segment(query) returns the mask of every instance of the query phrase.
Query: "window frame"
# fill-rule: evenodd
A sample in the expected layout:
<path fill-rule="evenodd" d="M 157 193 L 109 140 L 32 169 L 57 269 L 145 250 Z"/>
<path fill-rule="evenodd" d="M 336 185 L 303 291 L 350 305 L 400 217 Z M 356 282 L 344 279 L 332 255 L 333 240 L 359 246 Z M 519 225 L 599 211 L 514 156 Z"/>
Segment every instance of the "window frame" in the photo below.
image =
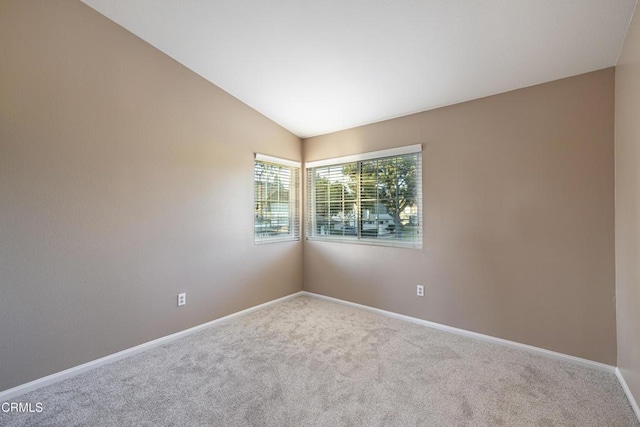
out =
<path fill-rule="evenodd" d="M 423 176 L 422 171 L 422 144 L 401 147 L 309 162 L 305 163 L 305 186 L 306 190 L 305 199 L 305 239 L 310 240 L 383 246 L 421 249 L 423 244 L 422 220 L 423 216 L 422 189 Z M 362 164 L 368 161 L 378 161 L 396 158 L 408 155 L 416 155 L 417 175 L 415 185 L 416 235 L 415 239 L 404 241 L 399 238 L 380 238 L 376 232 L 376 237 L 363 236 L 363 223 L 372 219 L 364 219 L 362 200 L 363 191 L 362 184 Z M 353 163 L 356 164 L 357 176 L 356 205 L 355 212 L 356 234 L 352 236 L 331 234 L 331 227 L 328 234 L 318 234 L 317 225 L 317 208 L 318 202 L 316 198 L 316 170 L 320 168 L 345 166 Z M 381 218 L 377 217 L 373 221 L 379 222 Z M 330 198 L 327 203 L 331 205 Z M 379 216 L 379 212 L 374 214 Z"/>
<path fill-rule="evenodd" d="M 256 245 L 284 242 L 299 241 L 301 237 L 301 202 L 302 198 L 301 163 L 297 161 L 276 157 L 259 153 L 254 153 L 254 225 L 253 229 L 254 243 Z M 285 235 L 266 236 L 264 235 L 260 236 L 257 232 L 258 218 L 256 211 L 259 202 L 258 197 L 258 192 L 256 186 L 257 181 L 256 178 L 257 167 L 258 163 L 287 169 L 290 171 L 289 186 L 289 201 L 288 203 L 289 211 L 287 216 L 289 224 L 289 233 Z"/>

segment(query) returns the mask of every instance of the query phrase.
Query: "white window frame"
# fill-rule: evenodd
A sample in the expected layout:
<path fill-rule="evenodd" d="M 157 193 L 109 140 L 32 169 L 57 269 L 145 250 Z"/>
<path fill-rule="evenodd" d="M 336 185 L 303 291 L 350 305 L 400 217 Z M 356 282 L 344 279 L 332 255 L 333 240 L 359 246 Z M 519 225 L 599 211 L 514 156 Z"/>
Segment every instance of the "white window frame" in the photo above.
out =
<path fill-rule="evenodd" d="M 340 157 L 307 162 L 305 166 L 306 194 L 306 206 L 305 217 L 306 221 L 305 234 L 307 240 L 316 240 L 349 243 L 412 248 L 422 248 L 422 215 L 422 144 L 416 144 L 408 146 L 375 151 Z M 316 195 L 315 176 L 312 171 L 319 167 L 338 166 L 351 163 L 361 164 L 361 162 L 401 156 L 408 154 L 417 154 L 419 173 L 416 191 L 417 227 L 418 240 L 403 241 L 398 239 L 391 239 L 387 240 L 362 236 L 362 228 L 363 218 L 357 217 L 358 229 L 355 236 L 326 235 L 317 234 L 316 219 Z M 360 202 L 361 191 L 359 187 L 357 196 L 358 204 L 358 215 L 362 214 Z"/>
<path fill-rule="evenodd" d="M 300 240 L 301 204 L 301 163 L 297 161 L 286 159 L 276 157 L 259 153 L 255 153 L 254 160 L 254 242 L 256 245 Z M 258 162 L 273 165 L 284 168 L 290 169 L 289 210 L 288 214 L 289 226 L 288 225 L 289 233 L 285 235 L 266 236 L 258 234 L 256 229 L 257 225 L 256 206 L 259 201 L 255 199 L 257 194 L 256 187 L 256 166 Z"/>

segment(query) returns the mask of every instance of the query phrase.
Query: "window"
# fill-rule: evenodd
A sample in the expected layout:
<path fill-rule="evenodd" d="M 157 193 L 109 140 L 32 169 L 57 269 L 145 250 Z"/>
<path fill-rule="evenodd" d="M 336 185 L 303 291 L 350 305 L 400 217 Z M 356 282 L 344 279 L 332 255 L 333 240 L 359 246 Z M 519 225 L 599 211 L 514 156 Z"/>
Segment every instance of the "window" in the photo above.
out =
<path fill-rule="evenodd" d="M 422 247 L 421 208 L 422 191 L 421 144 L 400 148 L 307 163 L 307 238 L 315 239 L 345 241 L 397 246 Z"/>
<path fill-rule="evenodd" d="M 254 168 L 254 235 L 256 244 L 281 241 L 300 240 L 300 213 L 299 209 L 300 201 L 300 163 L 259 154 L 256 154 Z"/>

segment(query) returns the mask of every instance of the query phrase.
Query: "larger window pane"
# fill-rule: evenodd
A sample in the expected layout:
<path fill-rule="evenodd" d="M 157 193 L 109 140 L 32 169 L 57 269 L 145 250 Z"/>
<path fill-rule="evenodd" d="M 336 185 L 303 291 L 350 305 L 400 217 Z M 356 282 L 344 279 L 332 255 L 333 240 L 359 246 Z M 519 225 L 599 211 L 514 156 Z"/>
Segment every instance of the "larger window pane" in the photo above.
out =
<path fill-rule="evenodd" d="M 307 182 L 309 206 L 308 237 L 335 240 L 354 240 L 379 244 L 420 247 L 422 243 L 421 228 L 421 153 L 408 154 L 344 164 L 319 167 L 308 169 Z"/>

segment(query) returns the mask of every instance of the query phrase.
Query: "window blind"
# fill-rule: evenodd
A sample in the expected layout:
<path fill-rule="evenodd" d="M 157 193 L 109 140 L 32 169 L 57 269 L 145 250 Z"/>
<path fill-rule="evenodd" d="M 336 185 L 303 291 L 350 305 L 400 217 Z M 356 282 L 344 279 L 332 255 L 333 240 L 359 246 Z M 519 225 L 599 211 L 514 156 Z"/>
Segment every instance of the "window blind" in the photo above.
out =
<path fill-rule="evenodd" d="M 299 240 L 300 236 L 300 168 L 298 162 L 257 154 L 254 165 L 254 238 L 256 244 L 293 240 Z"/>
<path fill-rule="evenodd" d="M 376 154 L 392 154 L 377 158 L 369 153 L 357 156 L 362 160 L 340 162 L 344 160 L 353 160 L 354 156 L 308 163 L 306 180 L 307 206 L 306 224 L 307 238 L 348 242 L 356 242 L 394 246 L 415 247 L 422 247 L 422 156 L 418 145 L 396 149 L 398 154 L 394 154 L 389 150 L 384 150 Z"/>

